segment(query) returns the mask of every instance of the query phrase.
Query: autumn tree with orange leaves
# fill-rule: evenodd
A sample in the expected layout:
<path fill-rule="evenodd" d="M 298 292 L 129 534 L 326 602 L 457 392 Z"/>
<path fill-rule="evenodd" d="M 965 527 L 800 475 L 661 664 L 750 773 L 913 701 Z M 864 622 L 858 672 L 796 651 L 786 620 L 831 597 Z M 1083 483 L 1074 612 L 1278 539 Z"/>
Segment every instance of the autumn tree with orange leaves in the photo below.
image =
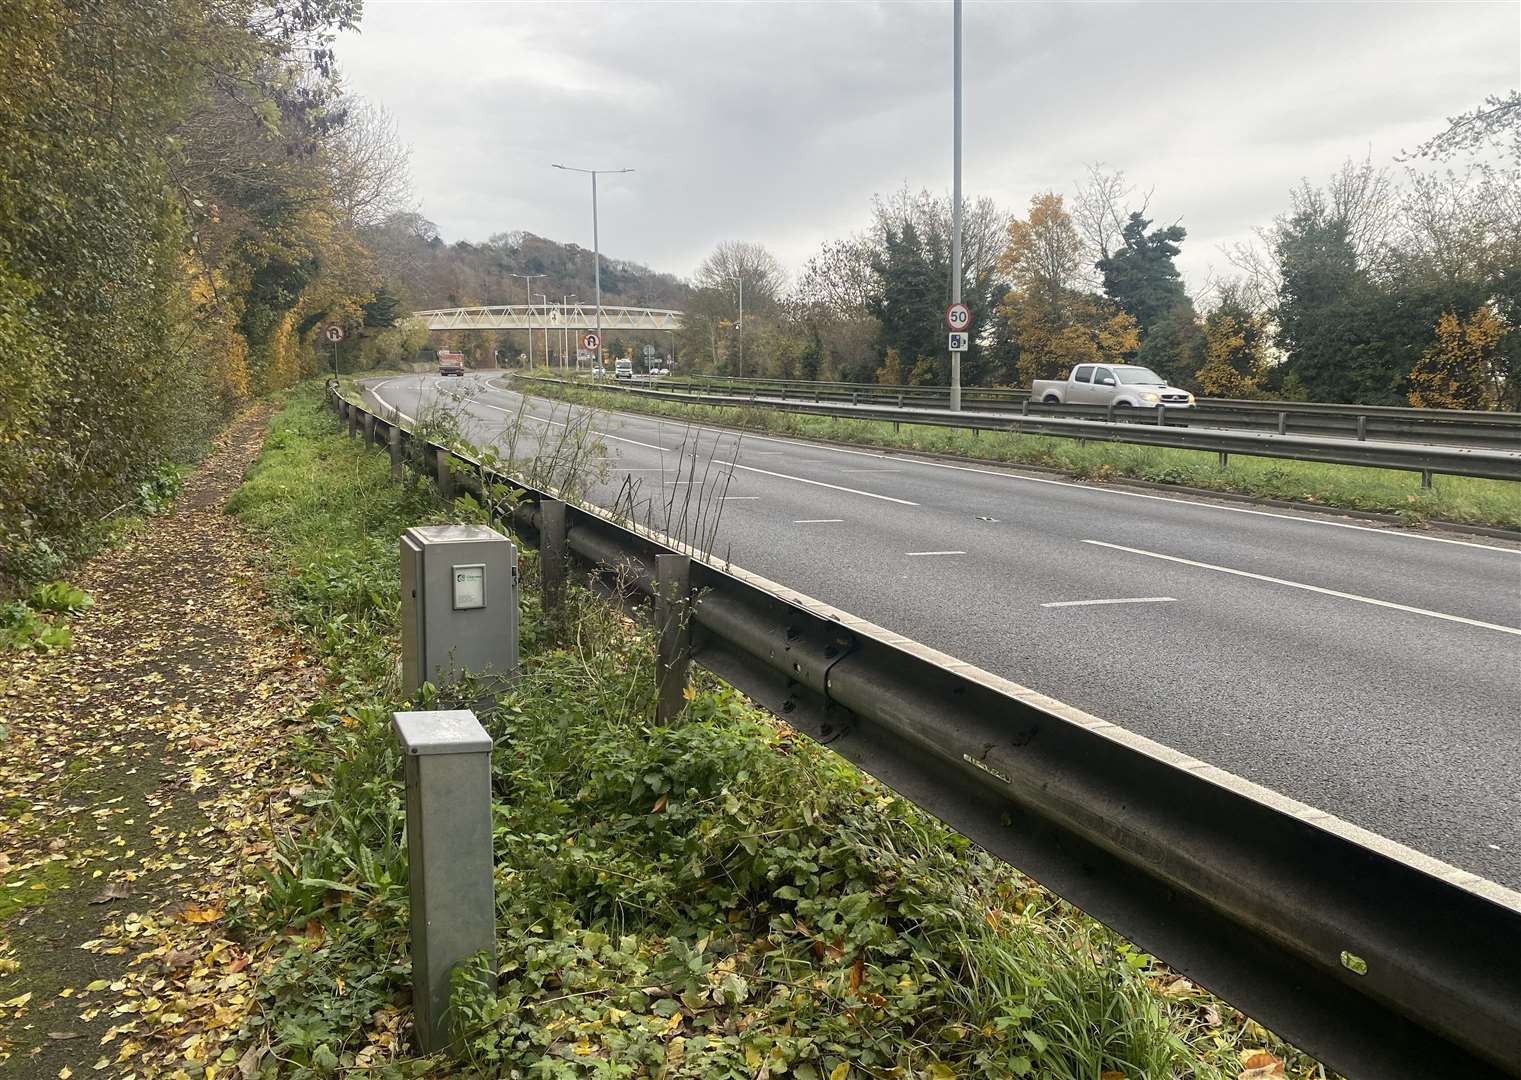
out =
<path fill-rule="evenodd" d="M 998 312 L 1005 320 L 1018 355 L 1017 368 L 1021 382 L 1062 375 L 1076 363 L 1119 361 L 1139 348 L 1139 331 L 1134 319 L 1104 298 L 1083 289 L 1082 261 L 1085 248 L 1060 195 L 1049 192 L 1033 197 L 1028 217 L 1011 221 L 1008 230 L 1008 243 L 999 265 L 1013 286 Z"/>
<path fill-rule="evenodd" d="M 1435 338 L 1410 373 L 1408 399 L 1415 407 L 1462 409 L 1495 409 L 1500 402 L 1502 381 L 1502 359 L 1500 345 L 1507 332 L 1507 327 L 1490 306 L 1484 305 L 1464 320 L 1454 312 L 1443 313 L 1436 326 Z"/>

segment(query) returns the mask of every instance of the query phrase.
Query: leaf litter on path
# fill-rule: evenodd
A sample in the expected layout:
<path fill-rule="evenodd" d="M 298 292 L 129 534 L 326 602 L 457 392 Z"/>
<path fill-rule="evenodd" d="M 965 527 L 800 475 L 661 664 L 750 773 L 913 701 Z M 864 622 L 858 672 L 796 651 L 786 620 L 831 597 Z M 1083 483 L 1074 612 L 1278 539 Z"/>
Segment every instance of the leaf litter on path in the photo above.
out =
<path fill-rule="evenodd" d="M 260 946 L 252 954 L 229 929 L 227 913 L 255 891 L 250 874 L 271 857 L 271 823 L 300 816 L 289 793 L 299 781 L 283 751 L 321 675 L 294 635 L 278 628 L 256 583 L 257 547 L 221 509 L 261 446 L 267 409 L 240 417 L 191 479 L 171 515 L 152 519 L 123 545 L 90 561 L 74 580 L 96 599 L 93 608 L 73 622 L 74 648 L 47 656 L 0 655 L 0 722 L 9 732 L 0 770 L 0 1080 L 48 1076 L 236 1076 L 239 1068 L 230 1044 L 254 999 L 250 989 L 264 959 Z"/>

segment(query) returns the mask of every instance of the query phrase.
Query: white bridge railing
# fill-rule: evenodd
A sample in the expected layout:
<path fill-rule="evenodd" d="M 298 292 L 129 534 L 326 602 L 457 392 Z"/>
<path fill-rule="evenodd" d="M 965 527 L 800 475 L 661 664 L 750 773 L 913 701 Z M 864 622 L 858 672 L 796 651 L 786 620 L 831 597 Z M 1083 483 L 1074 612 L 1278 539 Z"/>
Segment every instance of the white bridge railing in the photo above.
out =
<path fill-rule="evenodd" d="M 578 330 L 595 329 L 598 324 L 596 305 L 558 304 L 483 306 L 415 311 L 412 317 L 424 320 L 429 330 L 551 330 L 564 328 Z M 603 331 L 630 330 L 674 331 L 681 329 L 684 312 L 673 310 L 603 305 L 600 324 Z"/>

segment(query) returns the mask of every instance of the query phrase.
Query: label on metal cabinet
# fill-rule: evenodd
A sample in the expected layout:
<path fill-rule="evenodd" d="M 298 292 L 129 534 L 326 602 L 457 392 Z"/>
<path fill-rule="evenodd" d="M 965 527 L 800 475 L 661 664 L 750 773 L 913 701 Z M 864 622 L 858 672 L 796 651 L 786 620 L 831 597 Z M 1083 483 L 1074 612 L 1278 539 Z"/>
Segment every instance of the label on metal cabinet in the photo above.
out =
<path fill-rule="evenodd" d="M 485 564 L 453 565 L 452 570 L 453 608 L 457 610 L 478 609 L 486 607 L 485 592 Z"/>

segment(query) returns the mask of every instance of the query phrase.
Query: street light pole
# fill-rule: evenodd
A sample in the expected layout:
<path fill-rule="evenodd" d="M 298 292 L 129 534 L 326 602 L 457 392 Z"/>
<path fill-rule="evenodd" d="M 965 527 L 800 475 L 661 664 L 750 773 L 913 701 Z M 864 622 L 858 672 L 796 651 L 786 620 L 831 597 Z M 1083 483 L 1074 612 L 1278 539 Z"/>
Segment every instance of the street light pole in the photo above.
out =
<path fill-rule="evenodd" d="M 953 225 L 951 259 L 952 281 L 952 304 L 961 304 L 962 268 L 962 206 L 961 183 L 962 86 L 961 69 L 961 0 L 953 0 Z M 952 351 L 951 362 L 950 409 L 958 412 L 961 408 L 961 353 Z"/>
<path fill-rule="evenodd" d="M 595 320 L 598 345 L 596 361 L 601 362 L 603 348 L 601 320 L 602 310 L 600 291 L 600 253 L 598 229 L 597 178 L 599 174 L 610 174 L 631 173 L 636 170 L 630 168 L 607 170 L 595 170 L 570 167 L 554 163 L 552 167 L 565 171 L 588 173 L 591 177 L 594 236 L 594 256 Z"/>
<path fill-rule="evenodd" d="M 537 295 L 540 300 L 545 301 L 545 367 L 549 368 L 549 297 L 541 293 Z M 531 345 L 535 342 L 529 341 L 528 344 Z M 532 360 L 532 355 L 527 358 Z"/>
<path fill-rule="evenodd" d="M 739 336 L 738 377 L 743 379 L 743 343 L 744 331 L 743 288 L 742 270 L 738 277 L 738 302 Z"/>
<path fill-rule="evenodd" d="M 525 292 L 527 303 L 527 311 L 526 315 L 528 326 L 528 362 L 530 369 L 532 365 L 532 327 L 531 323 L 532 309 L 531 279 L 547 277 L 547 274 L 530 275 L 526 274 L 515 274 L 514 276 L 523 277 L 525 281 Z"/>

